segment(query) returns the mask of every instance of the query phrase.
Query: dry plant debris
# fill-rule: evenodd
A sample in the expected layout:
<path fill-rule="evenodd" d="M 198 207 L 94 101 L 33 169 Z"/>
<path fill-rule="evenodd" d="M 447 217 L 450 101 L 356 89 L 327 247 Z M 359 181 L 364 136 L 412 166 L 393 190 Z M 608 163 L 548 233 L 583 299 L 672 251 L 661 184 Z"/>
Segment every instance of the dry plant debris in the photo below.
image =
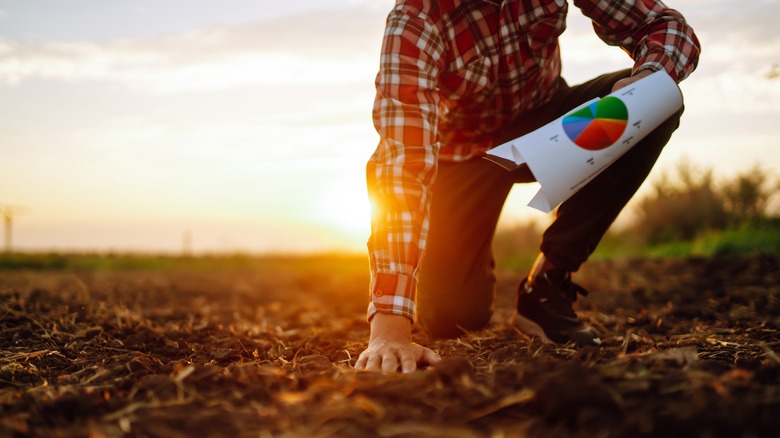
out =
<path fill-rule="evenodd" d="M 780 257 L 761 255 L 726 259 L 593 261 L 576 278 L 592 291 L 589 299 L 579 301 L 580 313 L 603 332 L 604 344 L 596 349 L 544 345 L 508 327 L 518 273 L 501 273 L 496 298 L 496 315 L 490 328 L 452 340 L 430 340 L 415 332 L 416 339 L 435 348 L 446 358 L 439 366 L 410 375 L 388 375 L 354 371 L 351 367 L 364 347 L 368 332 L 364 317 L 367 282 L 366 264 L 362 257 L 245 263 L 234 267 L 224 265 L 154 269 L 0 270 L 0 437 L 155 437 L 232 436 L 241 437 L 356 436 L 407 437 L 602 436 L 776 436 L 780 424 Z"/>

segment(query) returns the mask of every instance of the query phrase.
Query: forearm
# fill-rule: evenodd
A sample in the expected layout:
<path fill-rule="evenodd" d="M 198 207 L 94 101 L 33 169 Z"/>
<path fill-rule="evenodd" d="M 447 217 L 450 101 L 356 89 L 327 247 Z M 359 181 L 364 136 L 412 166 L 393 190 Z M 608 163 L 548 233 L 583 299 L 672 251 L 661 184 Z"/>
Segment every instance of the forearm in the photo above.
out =
<path fill-rule="evenodd" d="M 436 147 L 409 146 L 390 141 L 383 141 L 367 165 L 367 184 L 372 205 L 371 234 L 368 245 L 371 274 L 369 319 L 377 312 L 403 315 L 413 322 L 416 312 L 416 275 L 421 263 L 428 231 L 428 215 L 431 197 L 431 189 L 436 173 Z"/>
<path fill-rule="evenodd" d="M 635 61 L 634 74 L 644 70 L 653 71 L 664 69 L 678 82 L 688 76 L 697 66 L 700 49 L 699 42 L 693 30 L 679 12 L 656 1 L 648 0 L 639 0 L 632 2 L 626 2 L 615 0 L 575 0 L 575 5 L 581 9 L 585 15 L 593 20 L 595 30 L 599 37 L 608 44 L 622 47 Z"/>
<path fill-rule="evenodd" d="M 378 312 L 406 317 L 410 322 L 414 321 L 416 310 L 416 274 L 420 265 L 426 241 L 431 190 L 435 178 L 438 153 L 437 132 L 439 99 L 438 92 L 438 76 L 443 64 L 443 45 L 440 40 L 439 30 L 425 13 L 415 14 L 413 10 L 396 8 L 389 14 L 376 82 L 377 93 L 373 111 L 374 124 L 381 141 L 367 165 L 367 185 L 372 206 L 371 231 L 368 247 L 372 279 L 370 290 L 369 320 Z"/>
<path fill-rule="evenodd" d="M 679 82 L 686 78 L 696 67 L 700 50 L 699 43 L 693 31 L 676 11 L 670 10 L 674 15 L 657 20 L 653 25 L 648 28 L 646 35 L 635 35 L 639 42 L 633 50 L 632 57 L 635 61 L 634 73 L 646 68 L 655 71 L 663 69 Z"/>

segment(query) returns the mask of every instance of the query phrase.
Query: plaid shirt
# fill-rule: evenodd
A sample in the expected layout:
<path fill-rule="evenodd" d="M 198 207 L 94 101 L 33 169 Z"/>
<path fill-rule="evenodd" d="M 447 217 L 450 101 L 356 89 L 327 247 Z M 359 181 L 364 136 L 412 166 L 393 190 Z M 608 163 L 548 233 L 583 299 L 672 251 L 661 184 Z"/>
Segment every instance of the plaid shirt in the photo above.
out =
<path fill-rule="evenodd" d="M 369 320 L 377 311 L 402 315 L 415 320 L 416 275 L 424 252 L 427 237 L 429 208 L 438 160 L 461 161 L 480 156 L 492 146 L 491 134 L 523 113 L 546 103 L 556 91 L 561 68 L 558 37 L 564 30 L 568 5 L 566 0 L 399 0 L 388 16 L 376 85 L 377 92 L 373 113 L 374 123 L 381 139 L 367 166 L 367 182 L 372 201 L 372 233 L 368 243 L 372 279 L 370 289 Z M 573 0 L 574 5 L 593 21 L 595 32 L 607 44 L 622 47 L 634 60 L 633 72 L 664 69 L 679 82 L 694 69 L 698 59 L 699 45 L 695 35 L 680 14 L 657 0 Z"/>

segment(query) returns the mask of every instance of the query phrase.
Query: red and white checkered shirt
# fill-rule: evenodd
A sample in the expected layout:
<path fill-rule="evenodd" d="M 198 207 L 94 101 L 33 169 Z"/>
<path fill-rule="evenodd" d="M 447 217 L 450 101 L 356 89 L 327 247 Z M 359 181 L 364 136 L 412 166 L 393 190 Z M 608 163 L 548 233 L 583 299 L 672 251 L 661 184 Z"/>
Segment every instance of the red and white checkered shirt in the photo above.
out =
<path fill-rule="evenodd" d="M 556 90 L 561 68 L 558 37 L 564 30 L 568 5 L 566 0 L 397 0 L 387 19 L 376 86 L 377 92 L 373 113 L 374 123 L 381 139 L 367 166 L 367 182 L 372 201 L 372 233 L 368 243 L 372 279 L 370 289 L 369 318 L 378 311 L 403 315 L 415 320 L 416 275 L 425 249 L 431 191 L 439 160 L 460 161 L 480 156 L 493 145 L 490 134 L 525 112 L 546 103 Z M 695 68 L 699 53 L 699 42 L 681 14 L 657 0 L 573 0 L 574 5 L 592 20 L 597 35 L 608 44 L 622 47 L 634 60 L 634 71 L 664 69 L 679 82 Z"/>

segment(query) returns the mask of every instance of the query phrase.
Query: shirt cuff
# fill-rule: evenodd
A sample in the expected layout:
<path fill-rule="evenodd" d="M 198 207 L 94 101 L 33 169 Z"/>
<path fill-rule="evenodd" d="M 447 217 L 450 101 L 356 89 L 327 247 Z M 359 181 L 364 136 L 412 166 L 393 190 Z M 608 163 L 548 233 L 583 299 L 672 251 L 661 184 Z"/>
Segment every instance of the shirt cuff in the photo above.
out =
<path fill-rule="evenodd" d="M 665 70 L 664 65 L 659 62 L 646 62 L 642 64 L 635 66 L 632 72 L 632 76 L 633 76 L 643 71 L 657 72 L 658 71 Z"/>
<path fill-rule="evenodd" d="M 410 276 L 381 273 L 377 273 L 372 276 L 372 281 L 370 289 L 371 294 L 368 309 L 367 318 L 369 322 L 377 312 L 400 315 L 407 317 L 413 324 L 416 316 L 416 279 Z"/>
<path fill-rule="evenodd" d="M 648 54 L 637 61 L 634 66 L 632 73 L 632 75 L 645 70 L 657 71 L 664 70 L 678 83 L 683 79 L 684 72 L 680 70 L 681 66 L 679 66 L 670 58 L 668 53 L 653 52 Z"/>

